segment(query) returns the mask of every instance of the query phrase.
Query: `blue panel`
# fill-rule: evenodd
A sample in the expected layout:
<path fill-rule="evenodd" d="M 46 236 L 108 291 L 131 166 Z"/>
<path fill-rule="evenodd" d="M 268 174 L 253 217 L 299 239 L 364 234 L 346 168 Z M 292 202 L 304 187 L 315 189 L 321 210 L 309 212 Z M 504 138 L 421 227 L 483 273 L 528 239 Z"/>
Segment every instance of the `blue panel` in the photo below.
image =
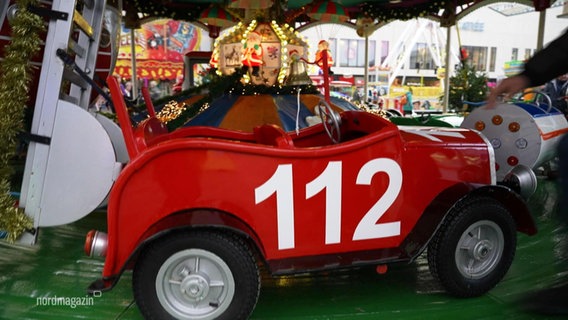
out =
<path fill-rule="evenodd" d="M 228 112 L 234 104 L 241 96 L 233 95 L 226 95 L 214 100 L 211 104 L 208 109 L 199 114 L 185 124 L 184 126 L 208 126 L 219 127 L 222 121 Z"/>
<path fill-rule="evenodd" d="M 187 122 L 184 126 L 208 126 L 219 127 L 223 120 L 235 103 L 241 96 L 237 95 L 225 95 L 211 102 L 210 107 Z M 292 131 L 296 129 L 297 99 L 297 95 L 273 95 L 273 100 L 285 131 Z M 308 126 L 305 117 L 313 115 L 305 105 L 300 102 L 300 111 L 298 123 L 300 129 Z M 358 110 L 353 104 L 343 99 L 330 97 L 330 100 L 333 104 L 344 110 Z"/>
<path fill-rule="evenodd" d="M 535 104 L 524 103 L 518 102 L 514 104 L 523 109 L 527 112 L 534 118 L 556 115 L 561 114 L 561 112 L 557 109 L 553 107 L 550 110 L 550 112 L 547 112 L 549 106 L 545 104 L 541 104 L 540 106 L 536 106 Z"/>
<path fill-rule="evenodd" d="M 344 99 L 334 97 L 330 97 L 330 102 L 335 105 L 339 107 L 344 110 L 360 110 L 350 102 Z"/>
<path fill-rule="evenodd" d="M 292 131 L 296 129 L 296 120 L 298 104 L 298 100 L 297 96 L 293 95 L 273 95 L 273 99 L 278 113 L 282 123 L 283 129 L 286 131 Z M 313 116 L 313 114 L 307 109 L 305 105 L 300 102 L 300 110 L 299 114 L 298 125 L 300 129 L 307 127 L 309 126 L 305 120 L 306 116 Z"/>

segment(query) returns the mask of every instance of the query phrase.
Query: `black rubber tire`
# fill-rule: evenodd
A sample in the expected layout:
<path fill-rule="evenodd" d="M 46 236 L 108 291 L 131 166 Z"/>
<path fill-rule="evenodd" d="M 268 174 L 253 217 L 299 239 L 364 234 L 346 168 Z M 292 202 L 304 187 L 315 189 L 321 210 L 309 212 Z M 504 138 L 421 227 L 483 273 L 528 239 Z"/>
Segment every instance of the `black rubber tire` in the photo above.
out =
<path fill-rule="evenodd" d="M 443 286 L 447 292 L 456 297 L 473 297 L 483 295 L 497 285 L 506 274 L 512 263 L 516 248 L 516 224 L 508 211 L 500 202 L 488 197 L 472 197 L 460 202 L 450 211 L 428 246 L 428 261 L 430 272 Z M 473 274 L 466 276 L 463 269 L 460 271 L 459 259 L 463 259 L 464 256 L 472 258 L 468 262 L 473 264 L 477 262 L 481 265 L 482 274 Z M 483 240 L 484 235 L 475 238 L 471 232 L 465 232 L 471 228 L 478 230 L 488 230 L 488 237 L 497 234 L 503 237 L 500 241 Z M 489 260 L 483 260 L 485 252 L 489 254 Z M 476 256 L 479 252 L 482 258 L 475 261 Z M 456 247 L 460 244 L 462 248 L 459 252 Z M 466 243 L 471 246 L 465 248 Z"/>
<path fill-rule="evenodd" d="M 139 257 L 133 271 L 133 285 L 134 297 L 141 312 L 146 319 L 213 319 L 230 320 L 247 319 L 252 312 L 257 302 L 260 290 L 260 280 L 259 269 L 252 252 L 243 240 L 235 236 L 219 232 L 203 231 L 188 231 L 173 234 L 157 240 L 145 248 Z M 208 262 L 207 258 L 220 259 L 230 271 L 228 272 L 234 281 L 234 292 L 225 300 L 221 299 L 219 306 L 209 303 L 208 307 L 217 308 L 216 312 L 205 310 L 206 314 L 197 314 L 197 312 L 184 312 L 183 308 L 193 306 L 185 300 L 186 296 L 179 294 L 176 286 L 170 289 L 167 285 L 165 291 L 177 292 L 181 298 L 177 299 L 170 293 L 170 299 L 176 304 L 180 303 L 184 307 L 176 309 L 183 315 L 168 312 L 176 307 L 165 307 L 158 297 L 158 284 L 168 277 L 165 262 L 171 266 L 182 264 L 169 262 L 173 258 L 180 255 L 185 264 L 191 266 L 192 255 L 184 255 L 195 252 L 208 255 L 199 259 Z M 166 274 L 157 281 L 157 277 L 163 265 Z M 187 272 L 184 278 L 188 279 L 188 274 L 195 275 L 200 274 L 192 270 Z M 205 274 L 204 279 L 213 278 L 213 275 Z M 168 294 L 162 293 L 162 300 Z M 222 313 L 218 310 L 226 308 Z"/>

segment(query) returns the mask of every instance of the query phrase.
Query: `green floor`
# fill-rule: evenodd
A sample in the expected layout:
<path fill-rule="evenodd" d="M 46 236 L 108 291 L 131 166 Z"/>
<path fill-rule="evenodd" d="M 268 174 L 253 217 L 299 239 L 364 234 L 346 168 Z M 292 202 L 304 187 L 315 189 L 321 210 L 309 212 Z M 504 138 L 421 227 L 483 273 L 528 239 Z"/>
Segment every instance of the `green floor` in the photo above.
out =
<path fill-rule="evenodd" d="M 412 264 L 391 266 L 386 274 L 379 275 L 370 267 L 343 272 L 273 279 L 264 275 L 260 298 L 251 319 L 495 319 L 548 319 L 543 317 L 523 313 L 515 302 L 528 291 L 547 286 L 555 282 L 562 272 L 557 241 L 562 238 L 552 218 L 557 198 L 555 181 L 539 178 L 539 186 L 536 194 L 531 197 L 529 203 L 539 225 L 539 234 L 532 237 L 519 234 L 517 253 L 513 265 L 503 281 L 489 293 L 479 298 L 467 299 L 456 299 L 445 294 L 429 273 L 426 261 L 422 258 Z M 96 212 L 73 224 L 41 230 L 38 244 L 32 248 L 13 246 L 0 241 L 0 319 L 142 319 L 132 295 L 130 273 L 126 274 L 112 291 L 91 299 L 86 296 L 85 289 L 92 281 L 100 276 L 103 265 L 102 261 L 85 257 L 83 253 L 84 238 L 87 231 L 94 228 L 104 229 L 105 220 L 104 212 Z"/>

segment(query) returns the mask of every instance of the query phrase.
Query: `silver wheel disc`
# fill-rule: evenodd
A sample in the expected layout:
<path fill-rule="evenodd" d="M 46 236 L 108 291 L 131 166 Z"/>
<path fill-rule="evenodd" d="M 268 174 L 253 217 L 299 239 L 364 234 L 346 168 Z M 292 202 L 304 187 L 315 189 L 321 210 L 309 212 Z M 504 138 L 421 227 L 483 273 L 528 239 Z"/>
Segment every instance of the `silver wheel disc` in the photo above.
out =
<path fill-rule="evenodd" d="M 234 278 L 228 266 L 221 258 L 209 251 L 198 249 L 189 249 L 178 252 L 170 257 L 163 263 L 158 272 L 155 283 L 157 296 L 161 304 L 167 312 L 178 319 L 198 319 L 203 320 L 214 319 L 224 312 L 229 306 L 235 294 L 235 283 Z"/>
<path fill-rule="evenodd" d="M 478 279 L 485 276 L 495 269 L 503 254 L 504 246 L 504 236 L 500 227 L 494 222 L 487 220 L 482 220 L 471 225 L 462 235 L 457 245 L 455 253 L 455 260 L 457 268 L 464 277 L 471 279 Z"/>

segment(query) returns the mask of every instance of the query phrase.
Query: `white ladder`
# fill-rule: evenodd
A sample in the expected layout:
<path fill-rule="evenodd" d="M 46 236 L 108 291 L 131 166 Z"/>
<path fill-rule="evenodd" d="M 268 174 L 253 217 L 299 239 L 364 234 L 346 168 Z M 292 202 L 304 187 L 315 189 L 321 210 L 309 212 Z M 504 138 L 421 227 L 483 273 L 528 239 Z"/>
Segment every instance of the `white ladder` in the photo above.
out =
<path fill-rule="evenodd" d="M 68 191 L 70 197 L 77 197 L 79 193 L 75 193 L 65 185 L 74 183 L 74 158 L 81 157 L 81 141 L 76 141 L 66 135 L 78 136 L 75 126 L 84 126 L 83 130 L 92 130 L 94 135 L 100 133 L 97 125 L 84 118 L 83 113 L 95 118 L 87 112 L 91 97 L 92 86 L 84 79 L 68 68 L 56 54 L 58 49 L 66 51 L 74 60 L 75 64 L 93 78 L 105 12 L 106 0 L 52 0 L 50 11 L 44 6 L 44 10 L 50 18 L 45 43 L 45 48 L 31 130 L 31 140 L 28 149 L 20 199 L 20 206 L 24 208 L 27 215 L 34 219 L 34 232 L 25 233 L 19 241 L 24 244 L 32 244 L 36 242 L 37 231 L 40 226 L 51 226 L 69 223 L 83 217 L 87 213 L 77 211 L 92 211 L 92 205 L 75 208 L 69 203 L 78 199 L 65 199 Z M 91 143 L 87 136 L 83 143 Z M 59 141 L 68 139 L 72 140 L 63 143 Z M 105 149 L 108 143 L 104 140 Z M 49 1 L 43 3 L 49 5 Z M 86 166 L 92 165 L 87 162 Z"/>

